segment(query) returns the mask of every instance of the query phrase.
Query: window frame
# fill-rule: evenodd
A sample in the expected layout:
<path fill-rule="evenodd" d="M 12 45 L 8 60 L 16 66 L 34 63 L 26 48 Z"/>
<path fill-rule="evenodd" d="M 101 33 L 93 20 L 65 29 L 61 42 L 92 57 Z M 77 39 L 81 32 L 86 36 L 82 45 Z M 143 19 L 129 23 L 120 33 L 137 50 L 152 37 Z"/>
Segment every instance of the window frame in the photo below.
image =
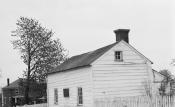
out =
<path fill-rule="evenodd" d="M 77 104 L 78 106 L 82 106 L 83 105 L 83 88 L 81 87 L 77 87 Z M 81 95 L 78 94 L 80 94 L 79 89 L 81 89 Z M 82 103 L 80 103 L 80 97 L 82 101 L 81 100 Z"/>
<path fill-rule="evenodd" d="M 123 52 L 121 51 L 115 51 L 114 53 L 115 61 L 122 62 L 123 60 Z M 116 54 L 120 53 L 119 54 L 119 55 Z"/>
<path fill-rule="evenodd" d="M 63 88 L 63 97 L 65 98 L 69 98 L 70 96 L 70 89 L 68 88 Z M 68 94 L 66 94 L 66 92 L 64 91 L 68 90 Z M 65 97 L 65 95 L 66 95 L 66 96 Z"/>
<path fill-rule="evenodd" d="M 17 94 L 19 94 L 19 89 L 15 89 L 15 94 L 19 95 Z"/>
<path fill-rule="evenodd" d="M 58 105 L 58 88 L 54 88 L 54 105 Z"/>

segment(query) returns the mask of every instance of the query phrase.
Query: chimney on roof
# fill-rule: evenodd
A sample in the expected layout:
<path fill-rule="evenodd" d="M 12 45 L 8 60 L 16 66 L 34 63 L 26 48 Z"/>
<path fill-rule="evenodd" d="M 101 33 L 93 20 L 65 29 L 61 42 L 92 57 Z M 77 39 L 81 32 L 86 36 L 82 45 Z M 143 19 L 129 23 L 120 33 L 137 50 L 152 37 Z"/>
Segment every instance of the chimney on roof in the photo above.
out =
<path fill-rule="evenodd" d="M 116 29 L 118 30 L 114 30 L 114 32 L 116 36 L 116 42 L 118 42 L 122 40 L 123 40 L 128 43 L 129 43 L 129 39 L 128 34 L 130 30 L 128 29 Z"/>
<path fill-rule="evenodd" d="M 10 82 L 9 78 L 7 78 L 7 86 L 9 86 Z"/>

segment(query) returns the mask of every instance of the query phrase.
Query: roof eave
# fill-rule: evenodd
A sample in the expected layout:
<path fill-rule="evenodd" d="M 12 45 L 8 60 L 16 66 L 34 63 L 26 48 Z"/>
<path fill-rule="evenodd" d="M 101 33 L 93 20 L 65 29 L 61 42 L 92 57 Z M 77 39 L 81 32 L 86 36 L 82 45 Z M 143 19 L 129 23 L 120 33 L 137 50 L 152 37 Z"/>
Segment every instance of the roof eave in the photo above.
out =
<path fill-rule="evenodd" d="M 148 58 L 141 53 L 130 44 L 125 42 L 126 41 L 122 40 L 120 41 L 123 42 L 129 46 L 133 49 L 139 54 L 142 56 L 148 61 L 152 64 L 154 63 Z"/>
<path fill-rule="evenodd" d="M 54 72 L 47 73 L 47 76 L 52 74 L 64 72 L 72 70 L 81 69 L 86 67 L 90 67 L 92 65 L 88 64 L 90 65 L 79 66 L 77 67 L 64 70 L 60 70 L 59 72 L 59 70 Z"/>

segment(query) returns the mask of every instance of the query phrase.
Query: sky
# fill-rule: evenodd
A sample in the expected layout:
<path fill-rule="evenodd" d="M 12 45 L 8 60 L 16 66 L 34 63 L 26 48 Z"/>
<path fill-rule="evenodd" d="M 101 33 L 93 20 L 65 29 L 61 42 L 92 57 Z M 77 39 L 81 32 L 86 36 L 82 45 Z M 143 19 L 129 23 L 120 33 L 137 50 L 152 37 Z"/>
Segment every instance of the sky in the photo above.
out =
<path fill-rule="evenodd" d="M 129 38 L 130 44 L 147 57 L 155 63 L 151 66 L 158 71 L 164 69 L 168 69 L 175 74 L 175 68 L 170 64 L 173 58 L 175 58 L 175 17 L 175 2 L 172 0 L 0 0 L 0 67 L 1 74 L 0 81 L 0 87 L 6 86 L 6 79 L 10 77 L 10 82 L 22 77 L 23 71 L 27 66 L 23 64 L 22 60 L 20 58 L 20 54 L 18 50 L 14 50 L 11 42 L 13 39 L 10 32 L 16 29 L 16 25 L 17 19 L 21 16 L 37 19 L 44 26 L 49 29 L 52 29 L 55 33 L 53 38 L 59 38 L 62 43 L 64 48 L 68 50 L 69 57 L 75 55 L 94 50 L 104 46 L 115 42 L 115 35 L 112 30 L 121 29 L 130 29 Z"/>

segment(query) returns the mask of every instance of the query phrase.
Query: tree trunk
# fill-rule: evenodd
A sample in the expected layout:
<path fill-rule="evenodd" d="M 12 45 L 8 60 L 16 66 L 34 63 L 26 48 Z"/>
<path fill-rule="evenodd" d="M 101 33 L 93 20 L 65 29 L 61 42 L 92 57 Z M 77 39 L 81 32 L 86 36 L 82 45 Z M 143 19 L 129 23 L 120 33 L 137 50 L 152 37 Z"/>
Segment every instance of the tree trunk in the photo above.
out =
<path fill-rule="evenodd" d="M 25 104 L 29 104 L 29 86 L 30 86 L 30 79 L 29 79 L 29 76 L 28 75 L 26 80 L 26 88 L 25 88 Z M 29 71 L 28 71 L 29 72 Z M 28 74 L 29 74 L 29 73 Z"/>
<path fill-rule="evenodd" d="M 31 73 L 30 69 L 31 71 L 30 66 L 31 59 L 30 52 L 30 40 L 28 43 L 28 68 L 26 82 L 25 95 L 25 104 L 29 104 L 29 94 L 30 80 L 30 71 Z"/>

